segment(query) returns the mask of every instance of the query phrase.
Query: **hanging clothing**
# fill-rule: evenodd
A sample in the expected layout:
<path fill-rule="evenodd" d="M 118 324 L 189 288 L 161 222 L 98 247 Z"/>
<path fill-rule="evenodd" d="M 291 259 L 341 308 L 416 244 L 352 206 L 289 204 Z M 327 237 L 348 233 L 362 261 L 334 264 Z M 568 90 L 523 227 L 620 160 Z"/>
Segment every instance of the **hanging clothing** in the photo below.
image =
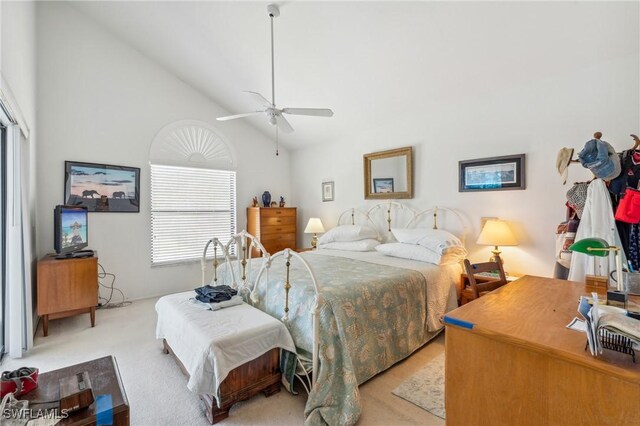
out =
<path fill-rule="evenodd" d="M 622 168 L 620 175 L 610 182 L 609 189 L 611 196 L 613 211 L 617 210 L 619 202 L 627 187 L 637 189 L 640 182 L 640 152 L 631 149 L 623 151 L 619 156 Z M 633 259 L 638 256 L 632 254 L 631 249 L 632 239 L 636 239 L 636 247 L 638 243 L 638 235 L 632 235 L 632 225 L 626 222 L 616 221 L 618 232 L 621 239 L 621 246 L 629 260 L 633 263 Z"/>
<path fill-rule="evenodd" d="M 610 182 L 609 191 L 618 198 L 622 196 L 627 187 L 631 187 L 638 190 L 638 185 L 640 182 L 640 162 L 636 161 L 640 154 L 634 150 L 627 150 L 619 154 L 622 167 L 621 172 L 618 176 Z"/>
<path fill-rule="evenodd" d="M 640 266 L 640 225 L 636 224 L 630 224 L 629 226 L 631 230 L 629 237 L 629 247 L 627 255 L 627 258 L 633 268 L 636 272 Z"/>
<path fill-rule="evenodd" d="M 594 237 L 605 239 L 609 244 L 621 247 L 621 242 L 617 230 L 610 197 L 608 190 L 603 180 L 596 179 L 589 184 L 586 201 L 580 223 L 575 238 L 576 242 L 586 238 Z M 586 274 L 606 276 L 615 269 L 615 257 L 611 255 L 606 257 L 591 256 L 581 253 L 573 252 L 568 280 L 583 282 Z M 622 265 L 626 264 L 626 256 L 621 251 Z"/>

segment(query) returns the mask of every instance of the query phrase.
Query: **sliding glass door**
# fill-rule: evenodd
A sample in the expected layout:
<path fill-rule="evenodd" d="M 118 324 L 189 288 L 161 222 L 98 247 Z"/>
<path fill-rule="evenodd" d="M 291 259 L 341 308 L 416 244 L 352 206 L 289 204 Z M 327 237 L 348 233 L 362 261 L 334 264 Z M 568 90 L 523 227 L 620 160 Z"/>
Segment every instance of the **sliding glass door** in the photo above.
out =
<path fill-rule="evenodd" d="M 6 240 L 5 236 L 6 228 L 6 193 L 7 145 L 7 134 L 6 129 L 0 122 L 0 360 L 5 352 L 5 308 L 4 303 L 6 291 Z"/>

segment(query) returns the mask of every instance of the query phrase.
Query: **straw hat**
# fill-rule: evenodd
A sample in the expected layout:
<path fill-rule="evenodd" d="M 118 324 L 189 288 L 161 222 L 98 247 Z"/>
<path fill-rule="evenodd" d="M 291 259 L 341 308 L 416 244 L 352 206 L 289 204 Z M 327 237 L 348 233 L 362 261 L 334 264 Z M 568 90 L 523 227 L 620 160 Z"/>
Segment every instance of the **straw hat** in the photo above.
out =
<path fill-rule="evenodd" d="M 573 148 L 561 148 L 557 155 L 556 166 L 559 173 L 562 179 L 563 185 L 567 183 L 566 182 L 568 177 L 568 167 L 570 163 L 573 156 L 574 150 Z"/>

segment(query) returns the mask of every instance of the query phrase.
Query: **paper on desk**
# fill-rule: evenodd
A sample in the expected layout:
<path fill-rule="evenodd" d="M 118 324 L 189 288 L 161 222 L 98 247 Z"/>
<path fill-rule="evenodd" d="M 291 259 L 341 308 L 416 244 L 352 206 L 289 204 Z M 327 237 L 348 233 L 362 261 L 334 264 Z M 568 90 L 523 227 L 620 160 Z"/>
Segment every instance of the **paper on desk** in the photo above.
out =
<path fill-rule="evenodd" d="M 593 336 L 597 353 L 602 353 L 603 351 L 601 340 L 598 336 L 598 332 L 597 331 L 600 319 L 599 314 L 598 301 L 599 303 L 598 295 L 596 292 L 592 292 L 593 304 L 592 308 L 590 312 L 591 316 L 591 324 Z"/>
<path fill-rule="evenodd" d="M 585 332 L 587 331 L 587 326 L 585 321 L 580 319 L 576 317 L 574 317 L 574 319 L 565 327 L 567 328 L 578 331 Z"/>
<path fill-rule="evenodd" d="M 597 352 L 597 340 L 599 340 L 595 338 L 594 328 L 592 322 L 592 316 L 591 314 L 592 308 L 589 304 L 586 297 L 581 297 L 579 304 L 578 311 L 582 316 L 586 323 L 586 329 L 585 331 L 587 336 L 588 344 L 591 353 L 594 357 Z"/>

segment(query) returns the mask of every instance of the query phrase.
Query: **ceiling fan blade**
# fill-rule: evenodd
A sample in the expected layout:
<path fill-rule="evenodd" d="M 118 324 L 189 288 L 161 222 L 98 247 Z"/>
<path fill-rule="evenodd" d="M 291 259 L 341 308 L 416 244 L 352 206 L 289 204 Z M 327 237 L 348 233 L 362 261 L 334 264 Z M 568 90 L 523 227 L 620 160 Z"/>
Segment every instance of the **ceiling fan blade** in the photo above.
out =
<path fill-rule="evenodd" d="M 225 121 L 234 119 L 247 117 L 265 113 L 263 112 L 265 111 L 255 111 L 253 112 L 245 113 L 234 115 L 229 116 L 217 117 L 218 122 L 219 121 Z"/>
<path fill-rule="evenodd" d="M 269 101 L 260 94 L 256 92 L 248 91 L 244 91 L 244 93 L 246 93 L 257 103 L 265 108 L 268 108 L 273 106 Z"/>
<path fill-rule="evenodd" d="M 278 128 L 284 132 L 287 133 L 292 133 L 294 130 L 289 123 L 282 115 L 279 114 L 275 116 Z"/>
<path fill-rule="evenodd" d="M 308 108 L 283 108 L 281 112 L 294 115 L 318 116 L 327 117 L 332 117 L 334 112 L 330 109 Z"/>

